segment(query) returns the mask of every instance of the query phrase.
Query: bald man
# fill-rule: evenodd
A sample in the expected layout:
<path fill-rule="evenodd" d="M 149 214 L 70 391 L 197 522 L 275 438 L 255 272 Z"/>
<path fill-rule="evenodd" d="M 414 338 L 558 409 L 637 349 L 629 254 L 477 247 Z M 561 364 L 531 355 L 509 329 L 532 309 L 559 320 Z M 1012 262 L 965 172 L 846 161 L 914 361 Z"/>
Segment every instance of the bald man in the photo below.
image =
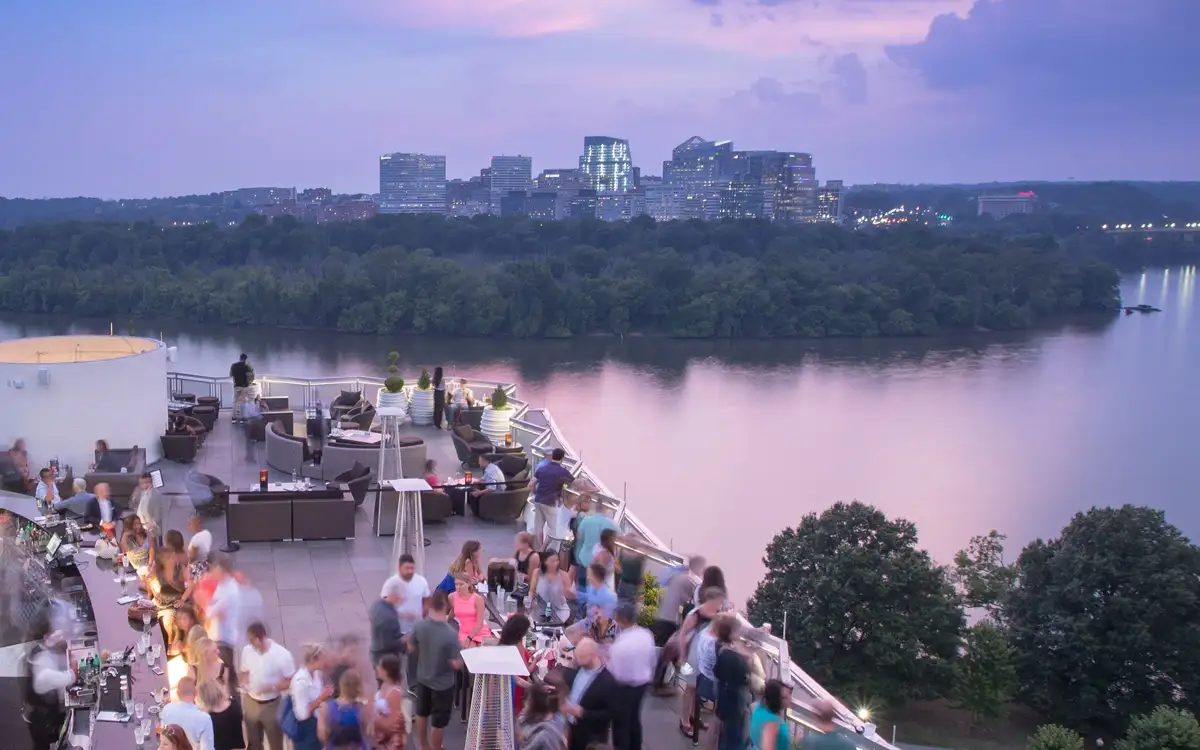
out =
<path fill-rule="evenodd" d="M 608 745 L 611 726 L 614 717 L 620 709 L 620 697 L 619 686 L 615 678 L 604 668 L 597 644 L 590 638 L 583 638 L 574 649 L 576 668 L 565 672 L 565 678 L 570 688 L 567 702 L 563 710 L 572 726 L 570 737 L 569 750 L 586 750 L 590 745 Z"/>
<path fill-rule="evenodd" d="M 186 676 L 179 680 L 176 690 L 178 700 L 169 704 L 162 709 L 161 717 L 163 726 L 175 724 L 183 729 L 194 750 L 214 750 L 213 727 L 211 716 L 195 705 L 196 685 L 194 678 Z"/>

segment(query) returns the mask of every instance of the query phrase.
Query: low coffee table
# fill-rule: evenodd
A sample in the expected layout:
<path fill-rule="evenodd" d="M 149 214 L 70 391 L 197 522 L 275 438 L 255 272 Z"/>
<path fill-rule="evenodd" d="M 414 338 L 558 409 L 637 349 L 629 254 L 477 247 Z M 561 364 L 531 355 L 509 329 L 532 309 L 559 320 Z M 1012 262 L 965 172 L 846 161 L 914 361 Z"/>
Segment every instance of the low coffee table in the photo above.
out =
<path fill-rule="evenodd" d="M 330 431 L 329 439 L 365 445 L 379 445 L 382 438 L 381 434 L 362 430 L 345 430 L 335 429 Z"/>

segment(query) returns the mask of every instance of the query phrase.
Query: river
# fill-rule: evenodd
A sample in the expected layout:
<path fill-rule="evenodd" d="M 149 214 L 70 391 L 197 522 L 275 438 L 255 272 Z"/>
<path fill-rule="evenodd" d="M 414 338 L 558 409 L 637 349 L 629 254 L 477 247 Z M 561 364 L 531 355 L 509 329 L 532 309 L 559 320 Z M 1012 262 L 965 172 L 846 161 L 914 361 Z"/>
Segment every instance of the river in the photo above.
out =
<path fill-rule="evenodd" d="M 777 531 L 837 501 L 860 500 L 917 523 L 921 544 L 940 562 L 947 562 L 973 536 L 994 528 L 1009 536 L 1010 558 L 1030 539 L 1055 535 L 1074 513 L 1095 505 L 1134 503 L 1158 507 L 1189 536 L 1200 534 L 1200 505 L 1195 503 L 1200 420 L 1200 307 L 1194 302 L 1195 267 L 1128 276 L 1121 287 L 1125 304 L 1150 303 L 1164 311 L 1063 325 L 1035 332 L 940 340 L 682 342 L 647 339 L 563 341 L 443 340 L 245 328 L 207 328 L 165 323 L 137 333 L 159 336 L 178 347 L 177 371 L 222 375 L 240 351 L 248 352 L 258 372 L 304 376 L 381 375 L 388 350 L 401 350 L 404 374 L 441 363 L 447 372 L 518 383 L 521 398 L 549 408 L 568 439 L 596 474 L 618 494 L 624 488 L 634 512 L 680 553 L 700 551 L 725 568 L 732 595 L 744 601 L 762 574 L 763 549 Z M 60 319 L 0 319 L 0 338 L 108 330 L 107 322 L 75 323 Z"/>

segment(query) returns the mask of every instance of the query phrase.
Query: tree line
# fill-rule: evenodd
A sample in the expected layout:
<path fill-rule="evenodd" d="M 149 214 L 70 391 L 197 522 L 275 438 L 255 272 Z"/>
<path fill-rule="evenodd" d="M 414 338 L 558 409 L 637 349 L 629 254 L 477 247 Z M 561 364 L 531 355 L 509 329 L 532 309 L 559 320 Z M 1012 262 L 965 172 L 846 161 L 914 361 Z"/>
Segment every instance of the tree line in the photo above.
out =
<path fill-rule="evenodd" d="M 469 336 L 556 337 L 645 334 L 700 338 L 916 336 L 955 330 L 1019 330 L 1061 314 L 1112 312 L 1119 306 L 1118 274 L 1103 261 L 1062 250 L 1051 237 L 954 236 L 920 228 L 858 233 L 831 226 L 789 226 L 757 221 L 655 223 L 646 216 L 626 223 L 483 217 L 453 221 L 431 216 L 383 216 L 365 221 L 316 225 L 252 216 L 231 228 L 83 222 L 31 225 L 0 233 L 0 309 L 17 312 L 68 313 L 79 316 L 169 318 L 212 323 L 307 327 L 366 333 L 422 333 Z"/>
<path fill-rule="evenodd" d="M 1159 727 L 1196 726 L 1194 714 L 1200 706 L 1200 551 L 1158 510 L 1127 505 L 1078 513 L 1055 539 L 1031 541 L 1012 562 L 1005 559 L 1004 536 L 995 531 L 972 539 L 949 566 L 937 566 L 917 544 L 916 525 L 855 501 L 805 516 L 798 526 L 784 530 L 768 545 L 764 562 L 768 571 L 748 603 L 751 620 L 781 625 L 786 612 L 790 657 L 849 704 L 903 706 L 907 700 L 947 699 L 969 712 L 981 727 L 1004 717 L 1013 702 L 1062 727 L 1044 729 L 1047 738 L 1069 738 L 1069 745 L 1045 744 L 1040 748 L 1072 747 L 1079 732 L 1107 739 Z M 1200 748 L 1200 729 L 1191 730 L 1198 744 L 1156 746 Z M 1156 747 L 1152 743 L 1124 745 L 1131 748 Z M 968 610 L 978 617 L 968 628 Z"/>

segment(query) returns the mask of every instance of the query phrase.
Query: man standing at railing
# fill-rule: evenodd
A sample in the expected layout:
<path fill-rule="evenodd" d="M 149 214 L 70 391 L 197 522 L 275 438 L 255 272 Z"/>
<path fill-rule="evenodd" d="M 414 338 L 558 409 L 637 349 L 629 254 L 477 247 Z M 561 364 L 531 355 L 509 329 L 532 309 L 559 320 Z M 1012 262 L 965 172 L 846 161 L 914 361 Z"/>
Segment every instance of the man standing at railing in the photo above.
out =
<path fill-rule="evenodd" d="M 233 381 L 234 393 L 234 401 L 233 422 L 238 423 L 243 421 L 242 411 L 247 391 L 253 379 L 253 369 L 248 363 L 248 354 L 241 353 L 238 361 L 231 365 L 229 374 Z"/>
<path fill-rule="evenodd" d="M 563 488 L 574 481 L 573 474 L 561 464 L 565 458 L 565 451 L 560 447 L 553 450 L 546 461 L 538 465 L 534 472 L 535 489 L 533 495 L 535 548 L 540 551 L 545 551 L 551 538 L 558 539 L 558 513 L 561 505 Z"/>

